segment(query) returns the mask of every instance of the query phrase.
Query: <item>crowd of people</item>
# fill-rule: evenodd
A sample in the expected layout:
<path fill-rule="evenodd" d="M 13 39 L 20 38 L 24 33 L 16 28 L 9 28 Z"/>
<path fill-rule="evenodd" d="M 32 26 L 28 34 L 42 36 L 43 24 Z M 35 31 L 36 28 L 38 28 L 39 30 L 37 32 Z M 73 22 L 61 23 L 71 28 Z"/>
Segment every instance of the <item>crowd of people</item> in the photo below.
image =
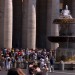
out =
<path fill-rule="evenodd" d="M 29 74 L 31 75 L 35 75 L 34 74 L 36 71 L 35 70 L 39 71 L 41 74 L 41 71 L 46 72 L 44 74 L 48 72 L 46 71 L 48 71 L 52 72 L 50 71 L 54 72 L 54 63 L 55 61 L 54 56 L 51 56 L 49 51 L 48 51 L 45 49 L 35 49 L 37 50 L 30 49 L 26 48 L 28 49 L 17 49 L 11 48 L 13 49 L 9 49 L 3 48 L 5 49 L 0 49 L 0 65 L 1 69 L 0 70 L 4 69 L 7 70 L 11 69 L 12 68 L 24 68 L 29 70 Z"/>

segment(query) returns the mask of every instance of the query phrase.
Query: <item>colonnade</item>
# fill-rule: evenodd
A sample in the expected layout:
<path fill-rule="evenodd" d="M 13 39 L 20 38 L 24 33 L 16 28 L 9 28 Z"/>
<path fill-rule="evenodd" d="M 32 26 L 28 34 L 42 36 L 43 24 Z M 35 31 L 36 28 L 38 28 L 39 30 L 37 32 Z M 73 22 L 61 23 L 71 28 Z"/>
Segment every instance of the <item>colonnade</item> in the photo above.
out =
<path fill-rule="evenodd" d="M 36 47 L 36 6 L 37 0 L 21 0 L 22 2 L 22 16 L 21 14 L 22 18 L 22 29 L 21 27 L 22 31 L 22 48 L 31 48 L 35 49 Z M 13 0 L 0 0 L 3 1 L 4 5 L 3 3 L 1 7 L 5 6 L 4 7 L 4 9 L 0 8 L 4 15 L 2 15 L 2 18 L 0 18 L 3 22 L 0 22 L 1 23 L 0 34 L 1 35 L 0 38 L 0 47 L 8 48 L 12 48 L 12 44 L 13 30 L 13 15 L 14 17 L 13 12 Z M 47 0 L 47 10 L 46 8 L 47 14 L 46 12 L 47 16 L 47 27 L 46 31 L 47 35 L 46 34 L 47 38 L 49 36 L 55 35 L 53 36 L 58 36 L 59 34 L 59 32 L 58 25 L 55 25 L 52 23 L 54 19 L 59 17 L 59 4 L 60 0 Z M 56 48 L 60 45 L 56 44 L 51 43 L 51 45 L 47 39 L 46 37 L 47 43 L 46 41 L 47 47 L 48 48 L 52 47 L 50 48 L 54 49 Z M 18 13 L 19 12 L 15 13 L 18 14 Z"/>

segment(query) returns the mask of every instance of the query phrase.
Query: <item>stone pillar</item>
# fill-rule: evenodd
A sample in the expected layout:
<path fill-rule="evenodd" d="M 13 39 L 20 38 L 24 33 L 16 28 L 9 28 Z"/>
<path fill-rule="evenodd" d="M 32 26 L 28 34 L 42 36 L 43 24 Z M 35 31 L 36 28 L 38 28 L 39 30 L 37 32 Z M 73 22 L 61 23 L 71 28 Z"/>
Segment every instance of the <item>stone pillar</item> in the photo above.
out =
<path fill-rule="evenodd" d="M 3 36 L 4 38 L 3 33 L 4 26 L 3 28 L 4 22 L 4 0 L 0 0 L 0 48 L 3 48 L 3 39 L 4 41 Z"/>
<path fill-rule="evenodd" d="M 13 13 L 12 8 L 12 0 L 5 0 L 5 5 L 4 9 L 5 7 L 4 12 L 4 47 L 7 48 L 12 48 L 12 11 Z"/>
<path fill-rule="evenodd" d="M 72 15 L 74 19 L 75 17 L 75 0 L 72 0 Z M 75 36 L 75 24 L 73 24 L 70 26 L 71 30 L 72 36 Z M 75 43 L 73 43 L 71 44 L 72 48 L 74 48 L 75 50 Z"/>
<path fill-rule="evenodd" d="M 28 3 L 27 0 L 24 2 L 25 3 L 25 7 L 27 10 L 24 10 L 24 13 L 26 13 L 23 17 L 24 17 L 23 20 L 25 20 L 23 21 L 24 22 L 23 24 L 23 27 L 24 27 L 23 30 L 22 38 L 23 40 L 22 40 L 22 46 L 24 46 L 25 44 L 24 42 L 25 42 L 25 38 L 27 39 L 27 48 L 32 48 L 35 49 L 36 48 L 36 0 L 28 0 Z M 27 2 L 28 5 L 27 6 L 25 2 Z M 25 31 L 27 31 L 25 32 Z M 24 21 L 25 21 L 25 22 Z M 26 27 L 26 28 L 25 27 Z M 25 28 L 25 29 L 24 28 Z M 26 34 L 25 34 L 26 33 Z"/>
<path fill-rule="evenodd" d="M 60 4 L 59 0 L 48 0 L 48 2 L 47 6 L 48 4 L 47 9 L 47 37 L 50 36 L 59 36 L 59 29 L 58 25 L 53 24 L 53 20 L 57 18 L 59 18 L 59 2 Z M 51 49 L 55 49 L 60 45 L 58 43 L 51 43 Z M 50 47 L 50 43 L 48 42 L 51 42 L 47 40 L 47 45 L 49 49 Z"/>
<path fill-rule="evenodd" d="M 27 39 L 27 46 L 28 48 L 32 48 L 35 49 L 36 47 L 36 0 L 29 0 L 29 1 L 28 5 L 29 3 L 28 8 L 28 27 L 27 34 L 28 32 Z"/>
<path fill-rule="evenodd" d="M 22 32 L 22 48 L 27 48 L 27 32 L 28 20 L 28 0 L 23 0 L 23 19 Z"/>

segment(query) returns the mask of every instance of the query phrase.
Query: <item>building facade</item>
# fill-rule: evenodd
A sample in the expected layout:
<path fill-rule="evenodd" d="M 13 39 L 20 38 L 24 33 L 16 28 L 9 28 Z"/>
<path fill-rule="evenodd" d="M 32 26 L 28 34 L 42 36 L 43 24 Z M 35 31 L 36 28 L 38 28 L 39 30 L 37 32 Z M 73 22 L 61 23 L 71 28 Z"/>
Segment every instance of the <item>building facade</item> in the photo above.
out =
<path fill-rule="evenodd" d="M 53 22 L 54 19 L 59 18 L 60 12 L 64 7 L 65 9 L 65 5 L 68 5 L 70 10 L 71 10 L 71 12 L 74 18 L 75 16 L 75 0 L 0 0 L 0 48 L 29 48 L 31 49 L 40 48 L 55 49 L 59 47 L 60 46 L 59 43 L 53 43 L 48 40 L 48 36 L 59 36 L 59 27 L 58 25 L 54 25 Z M 75 32 L 75 26 L 73 25 L 74 26 L 70 28 L 72 29 L 70 29 L 73 34 L 71 35 L 74 35 L 75 34 L 74 30 Z M 71 47 L 74 48 L 75 44 L 73 43 L 71 43 Z"/>

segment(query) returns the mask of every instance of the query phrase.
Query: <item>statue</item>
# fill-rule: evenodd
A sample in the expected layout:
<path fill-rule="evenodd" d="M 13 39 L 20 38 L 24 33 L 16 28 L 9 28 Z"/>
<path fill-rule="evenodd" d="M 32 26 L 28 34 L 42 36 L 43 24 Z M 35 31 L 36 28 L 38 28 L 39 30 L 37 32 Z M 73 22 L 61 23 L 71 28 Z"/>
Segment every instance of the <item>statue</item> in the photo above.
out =
<path fill-rule="evenodd" d="M 61 15 L 60 13 L 60 18 L 63 18 L 72 19 L 72 17 L 70 13 L 70 10 L 68 10 L 68 5 L 66 5 L 66 9 L 62 10 Z"/>

